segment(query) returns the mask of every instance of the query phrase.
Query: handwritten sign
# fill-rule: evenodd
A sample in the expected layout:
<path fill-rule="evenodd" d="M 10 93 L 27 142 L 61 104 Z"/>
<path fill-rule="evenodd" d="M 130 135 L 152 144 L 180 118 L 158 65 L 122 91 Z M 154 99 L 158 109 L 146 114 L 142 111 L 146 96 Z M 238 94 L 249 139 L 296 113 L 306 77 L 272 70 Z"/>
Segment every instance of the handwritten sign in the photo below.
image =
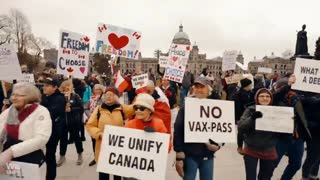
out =
<path fill-rule="evenodd" d="M 167 66 L 165 70 L 164 77 L 166 79 L 180 83 L 182 83 L 182 82 L 186 68 L 186 66 L 188 62 L 189 56 L 191 49 L 190 45 L 172 44 L 170 47 L 168 62 Z"/>
<path fill-rule="evenodd" d="M 4 44 L 0 46 L 0 76 L 1 80 L 9 80 L 7 81 L 18 79 L 23 79 L 22 74 L 20 68 L 20 66 L 16 52 L 13 44 Z"/>
<path fill-rule="evenodd" d="M 107 125 L 104 132 L 100 155 L 98 165 L 96 171 L 126 177 L 130 177 L 145 180 L 155 179 L 160 180 L 165 180 L 167 164 L 170 134 L 161 133 L 148 133 L 141 130 L 131 129 Z"/>
<path fill-rule="evenodd" d="M 74 76 L 72 77 L 83 79 L 88 73 L 89 56 L 90 46 L 90 40 L 87 36 L 72 32 L 64 30 L 61 30 L 60 35 L 58 57 L 57 74 L 60 74 L 68 76 Z"/>
<path fill-rule="evenodd" d="M 118 56 L 131 59 L 138 59 L 139 57 L 139 53 L 140 43 L 142 36 L 140 31 L 133 30 L 116 26 L 115 26 L 108 24 L 104 24 L 100 23 L 98 26 L 97 31 L 97 39 L 96 48 L 97 52 L 104 54 L 109 54 Z"/>
<path fill-rule="evenodd" d="M 131 81 L 132 83 L 133 88 L 138 89 L 142 88 L 147 86 L 148 80 L 148 74 L 140 74 L 142 75 L 133 76 Z"/>
<path fill-rule="evenodd" d="M 163 68 L 167 67 L 168 63 L 168 59 L 170 59 L 166 56 L 160 56 L 159 59 L 159 66 L 161 67 L 165 67 Z"/>
<path fill-rule="evenodd" d="M 19 82 L 22 82 L 35 83 L 34 74 L 27 73 L 23 73 L 23 79 L 19 80 Z"/>
<path fill-rule="evenodd" d="M 243 80 L 243 75 L 241 74 L 236 74 L 234 75 L 229 77 L 225 77 L 225 80 L 227 84 L 239 83 L 242 78 Z"/>
<path fill-rule="evenodd" d="M 258 67 L 258 73 L 264 73 L 268 74 L 272 73 L 272 68 Z"/>
<path fill-rule="evenodd" d="M 260 111 L 263 115 L 263 117 L 261 118 L 256 119 L 256 130 L 268 131 L 272 132 L 287 133 L 293 133 L 294 127 L 294 119 L 293 121 L 294 113 L 294 109 L 291 107 L 285 107 L 267 106 L 263 106 L 257 105 L 256 107 L 256 111 Z"/>
<path fill-rule="evenodd" d="M 297 58 L 295 64 L 294 74 L 296 75 L 296 81 L 292 86 L 292 88 L 297 90 L 313 92 L 318 93 L 320 93 L 320 61 L 307 59 Z"/>
<path fill-rule="evenodd" d="M 222 71 L 235 70 L 236 66 L 236 61 L 238 54 L 238 52 L 234 50 L 232 51 L 225 51 L 223 55 L 222 67 Z"/>
<path fill-rule="evenodd" d="M 234 102 L 230 101 L 214 100 L 208 99 L 186 98 L 185 105 L 185 122 L 184 126 L 185 132 L 185 137 L 184 141 L 187 143 L 207 143 L 209 140 L 209 138 L 219 143 L 236 143 L 236 129 L 234 117 Z"/>

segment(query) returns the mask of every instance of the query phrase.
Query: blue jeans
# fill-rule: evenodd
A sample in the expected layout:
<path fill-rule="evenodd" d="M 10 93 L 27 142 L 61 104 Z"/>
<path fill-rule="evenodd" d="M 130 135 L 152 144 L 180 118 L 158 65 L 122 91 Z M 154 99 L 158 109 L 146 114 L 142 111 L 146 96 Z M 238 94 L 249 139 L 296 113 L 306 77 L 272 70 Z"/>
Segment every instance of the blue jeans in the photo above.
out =
<path fill-rule="evenodd" d="M 276 162 L 275 168 L 277 167 L 281 160 L 284 154 L 287 153 L 289 160 L 288 164 L 281 178 L 281 180 L 291 180 L 299 169 L 301 168 L 303 154 L 304 152 L 304 141 L 301 139 L 296 139 L 293 137 L 289 137 L 284 139 L 280 139 L 277 145 L 278 160 Z"/>
<path fill-rule="evenodd" d="M 188 95 L 189 89 L 187 89 L 183 87 L 182 86 L 180 93 L 180 107 L 182 107 L 183 106 L 185 101 L 185 97 Z"/>
<path fill-rule="evenodd" d="M 186 157 L 184 164 L 184 176 L 183 180 L 195 180 L 196 178 L 197 171 L 199 168 L 200 176 L 200 180 L 213 180 L 213 166 L 214 168 L 213 162 L 213 158 L 203 159 L 204 158 L 190 157 Z"/>

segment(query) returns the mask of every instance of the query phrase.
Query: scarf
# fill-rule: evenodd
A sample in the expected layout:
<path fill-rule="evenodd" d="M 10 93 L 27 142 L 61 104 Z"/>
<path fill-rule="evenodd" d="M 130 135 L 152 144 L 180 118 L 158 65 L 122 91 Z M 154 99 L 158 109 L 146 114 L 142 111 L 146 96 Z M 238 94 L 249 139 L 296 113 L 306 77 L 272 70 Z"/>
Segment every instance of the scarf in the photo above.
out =
<path fill-rule="evenodd" d="M 15 140 L 18 140 L 19 136 L 19 128 L 21 123 L 31 114 L 33 113 L 38 106 L 38 104 L 27 104 L 21 112 L 18 112 L 16 108 L 12 106 L 10 107 L 4 130 L 0 136 L 0 144 L 3 145 L 7 138 L 7 136 Z"/>

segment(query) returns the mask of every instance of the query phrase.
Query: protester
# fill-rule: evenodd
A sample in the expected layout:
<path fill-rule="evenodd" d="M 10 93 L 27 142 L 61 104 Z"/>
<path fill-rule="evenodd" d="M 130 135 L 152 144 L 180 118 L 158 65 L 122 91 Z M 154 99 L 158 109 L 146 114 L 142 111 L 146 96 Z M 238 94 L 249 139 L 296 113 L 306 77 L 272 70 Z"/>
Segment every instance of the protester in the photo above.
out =
<path fill-rule="evenodd" d="M 81 80 L 81 83 L 85 86 L 85 90 L 83 95 L 82 100 L 84 111 L 89 111 L 90 105 L 90 99 L 92 95 L 92 90 L 90 86 L 83 80 Z M 80 128 L 81 133 L 81 137 L 82 141 L 85 141 L 85 133 L 84 128 L 84 124 L 83 122 L 87 119 L 82 119 L 82 124 Z"/>
<path fill-rule="evenodd" d="M 65 121 L 65 111 L 66 101 L 63 94 L 59 91 L 58 87 L 58 83 L 57 81 L 50 78 L 48 78 L 43 80 L 44 85 L 43 88 L 43 94 L 42 98 L 41 105 L 45 106 L 48 110 L 49 111 L 52 122 L 52 133 L 48 142 L 46 146 L 46 157 L 47 171 L 46 180 L 55 180 L 56 176 L 56 151 L 58 144 L 59 141 L 61 137 L 63 128 L 63 124 Z"/>
<path fill-rule="evenodd" d="M 51 135 L 52 125 L 50 115 L 47 109 L 39 104 L 41 97 L 40 91 L 33 85 L 29 83 L 25 83 L 21 82 L 14 85 L 12 94 L 10 98 L 12 105 L 0 115 L 0 142 L 1 146 L 0 161 L 0 174 L 6 173 L 7 165 L 10 161 L 18 161 L 28 163 L 38 164 L 40 166 L 45 160 L 45 158 L 43 150 Z"/>
<path fill-rule="evenodd" d="M 103 85 L 97 84 L 95 84 L 93 89 L 93 93 L 90 99 L 89 108 L 90 109 L 85 111 L 87 117 L 90 117 L 96 107 L 101 105 L 103 102 L 103 94 L 105 90 L 105 87 Z M 92 145 L 94 154 L 95 154 L 95 150 L 96 140 L 94 138 L 90 138 L 92 139 Z M 89 166 L 92 166 L 96 164 L 96 162 L 94 158 L 89 164 Z M 87 118 L 86 122 L 86 124 L 88 120 Z"/>
<path fill-rule="evenodd" d="M 81 99 L 78 94 L 75 93 L 73 89 L 73 83 L 69 80 L 63 82 L 60 86 L 60 90 L 65 96 L 67 102 L 65 108 L 65 119 L 64 128 L 62 136 L 60 140 L 60 158 L 57 163 L 58 168 L 61 165 L 65 162 L 66 158 L 65 156 L 66 154 L 68 143 L 68 132 L 70 135 L 70 139 L 75 142 L 76 149 L 78 154 L 77 165 L 81 165 L 83 161 L 83 159 L 82 155 L 83 149 L 82 140 L 80 136 L 80 131 L 82 124 L 83 107 Z"/>
<path fill-rule="evenodd" d="M 173 138 L 174 145 L 174 149 L 176 152 L 176 169 L 178 173 L 183 179 L 188 180 L 195 180 L 198 168 L 200 172 L 200 180 L 213 180 L 213 161 L 214 153 L 220 149 L 219 145 L 211 140 L 208 139 L 208 143 L 184 143 L 184 132 L 185 110 L 185 106 L 182 106 L 179 110 L 174 127 L 174 140 Z M 194 98 L 202 99 L 206 99 L 209 97 L 212 90 L 209 85 L 210 83 L 206 77 L 199 77 L 195 79 L 193 91 Z"/>
<path fill-rule="evenodd" d="M 171 86 L 169 80 L 168 80 L 164 78 L 162 78 L 161 83 L 160 89 L 162 90 L 167 97 L 169 101 L 170 107 L 170 109 L 173 109 L 176 102 L 176 92 L 174 88 L 174 87 Z"/>
<path fill-rule="evenodd" d="M 225 77 L 222 81 L 223 89 L 225 91 L 226 95 L 226 100 L 234 100 L 234 96 L 237 91 L 237 87 L 238 83 L 227 84 L 225 78 L 230 77 L 232 77 L 234 74 L 234 70 L 229 70 L 231 71 L 226 71 Z"/>
<path fill-rule="evenodd" d="M 95 161 L 98 162 L 99 155 L 101 146 L 103 133 L 104 131 L 105 125 L 109 125 L 123 127 L 124 125 L 124 120 L 131 118 L 134 112 L 132 106 L 124 105 L 120 105 L 118 101 L 120 94 L 116 88 L 112 87 L 108 87 L 105 91 L 104 97 L 104 101 L 101 106 L 97 106 L 90 117 L 86 124 L 86 128 L 89 134 L 96 140 L 95 153 Z M 109 179 L 109 174 L 99 173 L 99 180 L 104 180 Z M 114 176 L 114 180 L 119 180 L 122 178 L 119 176 Z"/>
<path fill-rule="evenodd" d="M 193 83 L 194 83 L 194 77 L 192 73 L 190 71 L 186 70 L 184 74 L 184 75 L 181 86 L 180 93 L 180 106 L 183 106 L 184 104 L 185 97 L 187 96 Z M 186 68 L 188 67 L 187 65 Z"/>
<path fill-rule="evenodd" d="M 236 124 L 237 124 L 248 105 L 252 105 L 254 102 L 254 95 L 252 91 L 252 81 L 246 78 L 240 81 L 241 86 L 240 90 L 236 93 L 234 97 L 235 105 L 235 116 Z M 238 133 L 237 140 L 238 146 L 237 151 L 241 154 L 242 154 L 243 138 L 242 134 L 240 133 Z"/>
<path fill-rule="evenodd" d="M 261 131 L 255 130 L 255 124 L 263 115 L 260 111 L 256 111 L 254 106 L 249 106 L 244 112 L 238 124 L 239 133 L 244 135 L 244 148 L 242 152 L 244 155 L 244 159 L 246 176 L 246 180 L 271 180 L 275 160 L 277 159 L 277 155 L 276 146 L 277 138 L 276 133 L 271 132 Z M 272 93 L 268 89 L 262 88 L 258 90 L 255 96 L 256 105 L 271 106 L 273 100 Z M 257 165 L 259 161 L 260 166 L 259 173 L 257 179 Z"/>

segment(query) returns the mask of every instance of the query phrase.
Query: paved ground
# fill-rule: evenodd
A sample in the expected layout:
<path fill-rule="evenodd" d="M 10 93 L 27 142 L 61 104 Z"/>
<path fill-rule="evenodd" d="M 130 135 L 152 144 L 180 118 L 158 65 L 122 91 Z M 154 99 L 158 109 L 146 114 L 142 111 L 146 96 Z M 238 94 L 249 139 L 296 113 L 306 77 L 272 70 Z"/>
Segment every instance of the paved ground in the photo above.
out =
<path fill-rule="evenodd" d="M 81 166 L 77 166 L 76 163 L 77 156 L 74 144 L 69 145 L 67 153 L 67 161 L 62 167 L 58 168 L 58 176 L 57 180 L 94 180 L 98 179 L 96 170 L 96 166 L 90 167 L 88 166 L 89 162 L 93 159 L 93 155 L 91 147 L 91 140 L 87 140 L 84 144 L 84 162 Z M 214 172 L 215 180 L 245 180 L 244 165 L 242 158 L 236 151 L 236 145 L 227 145 L 217 153 L 214 166 Z M 171 180 L 180 179 L 175 170 L 173 166 L 174 160 L 174 153 L 171 153 L 168 161 L 167 174 L 166 180 Z M 282 173 L 287 162 L 287 158 L 285 157 L 276 171 L 273 179 L 278 180 Z M 293 180 L 300 180 L 301 174 L 300 170 Z"/>

